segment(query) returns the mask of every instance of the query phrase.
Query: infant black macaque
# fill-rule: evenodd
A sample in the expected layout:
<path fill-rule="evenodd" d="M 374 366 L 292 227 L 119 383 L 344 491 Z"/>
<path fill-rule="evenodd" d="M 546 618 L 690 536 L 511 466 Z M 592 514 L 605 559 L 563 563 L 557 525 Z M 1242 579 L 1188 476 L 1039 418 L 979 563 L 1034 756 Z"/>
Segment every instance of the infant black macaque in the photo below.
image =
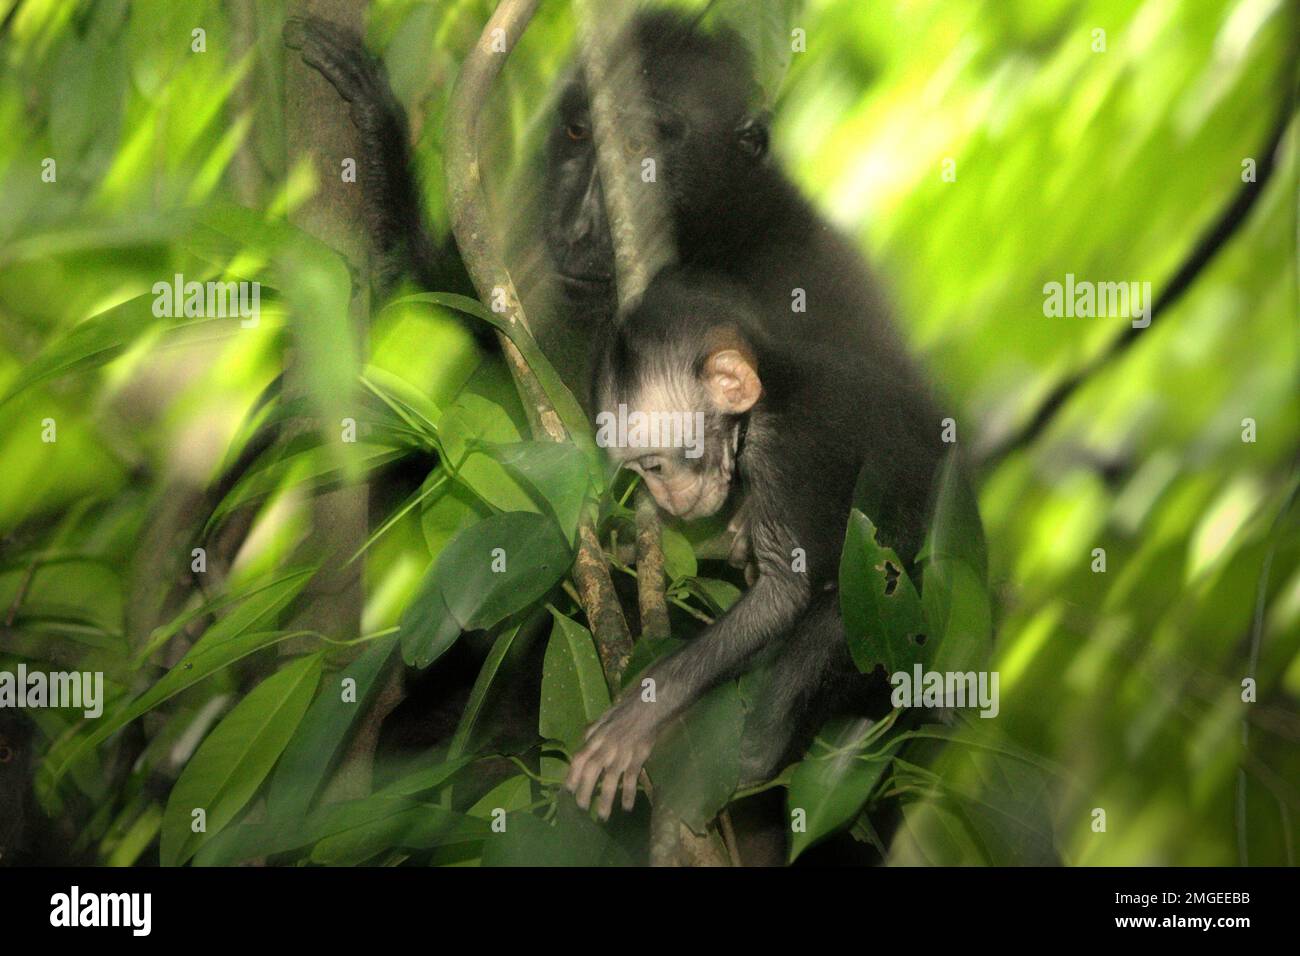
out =
<path fill-rule="evenodd" d="M 923 385 L 883 326 L 869 326 L 862 307 L 792 316 L 787 302 L 763 301 L 724 277 L 677 267 L 659 273 L 636 308 L 609 328 L 595 352 L 592 404 L 598 416 L 641 413 L 662 425 L 657 446 L 610 448 L 617 461 L 640 474 L 661 509 L 686 521 L 715 514 L 733 498 L 755 574 L 751 586 L 730 610 L 686 647 L 652 665 L 591 728 L 566 780 L 581 806 L 588 807 L 599 782 L 598 813 L 608 817 L 620 786 L 625 809 L 635 802 L 638 775 L 665 724 L 713 687 L 762 662 L 771 670 L 748 720 L 742 752 L 742 780 L 763 780 L 798 750 L 826 716 L 869 691 L 870 683 L 851 663 L 838 611 L 837 578 L 845 528 L 859 478 L 882 538 L 908 562 L 921 545 L 932 479 L 942 455 L 938 424 Z M 664 446 L 676 420 L 703 423 L 702 441 L 689 448 Z M 803 260 L 811 279 L 825 270 L 823 264 Z M 653 679 L 654 700 L 643 700 L 642 681 Z M 843 289 L 859 278 L 852 273 L 837 280 Z"/>

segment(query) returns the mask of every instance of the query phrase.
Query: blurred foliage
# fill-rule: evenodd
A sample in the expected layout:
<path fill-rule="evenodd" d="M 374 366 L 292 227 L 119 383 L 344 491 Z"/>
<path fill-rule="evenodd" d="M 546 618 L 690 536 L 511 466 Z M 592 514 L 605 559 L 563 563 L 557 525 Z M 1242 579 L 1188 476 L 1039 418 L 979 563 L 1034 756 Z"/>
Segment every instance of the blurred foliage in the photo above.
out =
<path fill-rule="evenodd" d="M 343 261 L 285 219 L 320 190 L 310 169 L 285 166 L 283 2 L 4 0 L 0 45 L 0 422 L 0 665 L 104 671 L 109 693 L 104 717 L 35 709 L 38 800 L 55 858 L 124 864 L 244 861 L 617 864 L 645 859 L 646 806 L 600 826 L 558 792 L 568 750 L 610 699 L 590 635 L 566 582 L 579 511 L 595 494 L 614 562 L 634 530 L 626 476 L 608 485 L 590 447 L 533 443 L 503 363 L 478 349 L 467 327 L 493 314 L 455 296 L 412 295 L 373 311 L 363 358 L 345 340 L 349 285 Z M 950 482 L 920 581 L 899 580 L 905 610 L 869 600 L 886 567 L 867 514 L 854 513 L 842 575 L 854 659 L 980 661 L 990 653 L 1002 681 L 999 720 L 910 727 L 837 721 L 777 784 L 808 818 L 791 858 L 837 830 L 878 843 L 867 809 L 901 802 L 904 823 L 888 854 L 896 862 L 1139 864 L 1293 863 L 1300 798 L 1300 528 L 1295 504 L 1298 404 L 1295 126 L 1283 165 L 1243 227 L 1176 306 L 1080 391 L 1041 440 L 976 477 L 988 549 L 962 490 Z M 738 27 L 754 50 L 775 112 L 775 153 L 829 217 L 860 241 L 894 294 L 904 334 L 940 383 L 961 443 L 974 448 L 1021 422 L 1052 385 L 1120 334 L 1126 320 L 1043 317 L 1046 281 L 1149 281 L 1157 292 L 1234 193 L 1295 88 L 1297 9 L 1283 0 L 722 1 L 707 15 Z M 367 31 L 411 117 L 431 220 L 444 229 L 441 135 L 455 71 L 487 20 L 488 0 L 374 0 Z M 436 462 L 395 500 L 376 499 L 364 555 L 366 600 L 360 633 L 302 634 L 285 628 L 320 559 L 304 552 L 312 493 L 410 460 Z M 424 668 L 468 644 L 479 670 L 440 745 L 384 757 L 369 793 L 337 795 L 330 784 L 388 660 Z M 574 31 L 566 5 L 546 3 L 507 66 L 487 119 L 498 207 L 528 176 Z M 654 755 L 655 794 L 700 827 L 737 796 L 736 740 L 750 678 L 716 690 Z M 727 609 L 740 590 L 695 548 L 707 533 L 690 527 L 665 533 L 675 638 L 638 644 L 633 671 Z M 152 289 L 174 277 L 262 283 L 261 319 L 157 316 Z M 246 476 L 214 502 L 206 492 L 264 427 L 308 415 L 355 420 L 359 440 L 342 455 L 336 429 L 321 427 L 256 456 Z M 522 733 L 506 718 L 529 660 L 541 661 L 535 725 Z M 295 347 L 311 358 L 306 407 L 268 390 Z M 253 521 L 239 552 L 218 561 L 218 531 L 239 514 Z M 504 574 L 487 574 L 480 556 L 509 547 Z M 572 423 L 576 407 L 553 376 L 544 379 Z M 804 30 L 807 51 L 786 54 L 789 29 Z M 208 505 L 213 521 L 189 530 L 184 519 Z M 206 834 L 191 832 L 192 808 L 206 808 Z M 1245 677 L 1258 681 L 1257 702 L 1242 703 Z M 937 639 L 917 653 L 918 627 Z M 197 546 L 211 564 L 192 574 Z"/>

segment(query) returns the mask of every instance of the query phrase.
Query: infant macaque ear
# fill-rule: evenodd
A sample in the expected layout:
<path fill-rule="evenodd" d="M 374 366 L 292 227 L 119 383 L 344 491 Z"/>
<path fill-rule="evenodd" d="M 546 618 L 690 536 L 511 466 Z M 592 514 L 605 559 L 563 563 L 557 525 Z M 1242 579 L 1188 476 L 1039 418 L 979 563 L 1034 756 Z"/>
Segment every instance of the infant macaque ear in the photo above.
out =
<path fill-rule="evenodd" d="M 748 358 L 737 349 L 722 349 L 709 355 L 704 366 L 704 383 L 713 401 L 720 411 L 732 414 L 738 414 L 748 411 L 756 402 L 761 394 L 761 383 L 755 369 Z"/>

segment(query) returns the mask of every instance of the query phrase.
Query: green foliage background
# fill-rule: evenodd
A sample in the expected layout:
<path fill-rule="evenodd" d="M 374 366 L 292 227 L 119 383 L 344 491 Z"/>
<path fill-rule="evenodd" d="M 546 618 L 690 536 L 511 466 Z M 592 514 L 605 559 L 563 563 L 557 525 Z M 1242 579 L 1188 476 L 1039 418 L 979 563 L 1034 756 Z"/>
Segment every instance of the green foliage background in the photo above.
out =
<path fill-rule="evenodd" d="M 284 220 L 319 187 L 308 168 L 284 168 L 282 2 L 1 2 L 0 202 L 0 665 L 105 671 L 111 704 L 98 722 L 71 711 L 36 711 L 39 805 L 79 857 L 112 864 L 308 860 L 315 862 L 630 863 L 645 855 L 641 814 L 600 827 L 555 794 L 566 747 L 609 700 L 590 637 L 562 581 L 582 501 L 603 485 L 581 449 L 533 444 L 500 361 L 481 355 L 463 323 L 472 303 L 412 297 L 373 314 L 364 361 L 347 348 L 348 275 L 337 257 Z M 1282 166 L 1242 228 L 1176 306 L 1076 395 L 1041 440 L 978 476 L 1002 706 L 996 725 L 879 736 L 886 728 L 832 726 L 786 783 L 813 823 L 794 851 L 841 826 L 870 841 L 863 805 L 906 801 L 894 862 L 1039 862 L 1053 849 L 1073 864 L 1293 863 L 1300 798 L 1300 537 L 1294 500 L 1300 415 L 1297 399 L 1296 150 L 1292 123 Z M 904 334 L 941 386 L 961 443 L 975 451 L 1025 418 L 1052 386 L 1121 333 L 1125 320 L 1044 318 L 1043 283 L 1078 279 L 1150 281 L 1157 292 L 1231 198 L 1295 88 L 1297 8 L 1284 0 L 993 0 L 982 2 L 717 3 L 754 45 L 775 106 L 775 152 L 829 217 L 858 240 L 889 282 Z M 475 641 L 487 658 L 450 744 L 378 771 L 370 793 L 323 799 L 357 711 L 336 707 L 340 677 L 353 677 L 364 700 L 393 654 L 424 666 L 458 640 Z M 303 553 L 310 494 L 417 450 L 443 461 L 408 499 L 384 503 L 365 555 L 366 604 L 360 633 L 299 634 L 287 623 L 319 557 Z M 308 410 L 326 422 L 355 417 L 362 441 L 344 446 L 325 428 L 264 459 L 221 503 L 221 515 L 254 506 L 258 521 L 233 567 L 171 607 L 166 595 L 205 538 L 159 539 L 160 519 L 191 504 L 262 422 L 305 410 L 258 400 L 293 347 L 309 356 Z M 490 3 L 374 0 L 367 34 L 413 118 L 432 220 L 443 225 L 441 131 L 456 69 L 484 25 Z M 502 182 L 524 177 L 574 30 L 566 5 L 547 3 L 510 59 L 490 122 Z M 150 288 L 175 274 L 261 280 L 262 321 L 155 318 Z M 662 763 L 668 798 L 707 821 L 731 796 L 725 757 L 685 738 Z M 493 729 L 502 676 L 543 639 L 542 722 L 533 740 L 506 741 Z M 726 608 L 737 592 L 695 558 L 692 535 L 667 535 L 674 604 L 688 623 Z M 743 714 L 744 682 L 710 699 L 696 737 L 723 743 Z M 629 539 L 624 483 L 614 483 L 603 529 Z M 508 544 L 513 570 L 484 576 L 475 557 Z M 120 765 L 130 726 L 144 732 L 139 760 Z M 783 57 L 791 25 L 806 31 L 807 52 Z M 484 778 L 482 757 L 505 753 L 508 773 Z M 509 810 L 509 840 L 490 833 L 493 808 Z M 191 807 L 207 808 L 208 834 L 190 833 Z M 1242 703 L 1245 677 L 1258 681 L 1257 703 Z M 57 160 L 57 182 L 41 181 L 45 158 Z M 206 53 L 190 50 L 196 27 L 206 30 Z"/>

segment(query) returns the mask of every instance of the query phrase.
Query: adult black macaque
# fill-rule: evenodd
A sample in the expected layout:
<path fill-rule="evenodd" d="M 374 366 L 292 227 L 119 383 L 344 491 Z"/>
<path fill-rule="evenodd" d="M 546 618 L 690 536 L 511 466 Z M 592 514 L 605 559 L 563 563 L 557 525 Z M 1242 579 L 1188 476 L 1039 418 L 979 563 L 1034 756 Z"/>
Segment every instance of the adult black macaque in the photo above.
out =
<path fill-rule="evenodd" d="M 922 543 L 932 482 L 943 448 L 925 386 L 865 295 L 854 305 L 842 298 L 843 308 L 791 316 L 787 297 L 764 299 L 715 274 L 672 268 L 655 277 L 636 309 L 609 328 L 595 356 L 592 406 L 614 415 L 621 406 L 650 415 L 704 416 L 703 453 L 691 458 L 684 447 L 610 448 L 613 458 L 641 475 L 661 509 L 687 520 L 714 514 L 734 498 L 754 575 L 752 586 L 728 612 L 686 647 L 653 665 L 589 731 L 584 747 L 574 758 L 566 783 L 586 808 L 600 780 L 599 815 L 608 817 L 621 781 L 624 807 L 634 805 L 638 774 L 664 725 L 712 687 L 761 663 L 766 675 L 746 728 L 742 751 L 742 776 L 749 782 L 767 777 L 802 746 L 825 718 L 842 706 L 866 704 L 873 685 L 852 666 L 840 621 L 836 585 L 847 517 L 855 496 L 870 501 L 881 539 L 909 563 Z M 821 263 L 798 259 L 812 288 L 836 287 L 841 296 L 864 280 L 859 269 L 826 276 Z M 653 701 L 642 695 L 645 678 L 653 679 Z"/>
<path fill-rule="evenodd" d="M 659 176 L 670 215 L 677 262 L 734 280 L 752 291 L 764 308 L 780 306 L 787 320 L 819 334 L 837 335 L 860 346 L 860 322 L 837 323 L 826 318 L 844 313 L 885 315 L 857 253 L 813 211 L 770 159 L 767 114 L 759 104 L 749 54 L 739 37 L 729 29 L 708 34 L 677 12 L 661 11 L 639 14 L 620 43 L 630 44 L 643 67 L 642 84 L 657 136 Z M 605 318 L 613 317 L 613 268 L 610 235 L 597 168 L 586 90 L 576 77 L 567 84 L 547 147 L 545 232 L 547 244 L 571 306 Z M 797 288 L 813 303 L 805 313 L 790 307 Z"/>
<path fill-rule="evenodd" d="M 756 102 L 748 55 L 741 40 L 729 30 L 708 35 L 677 12 L 653 11 L 637 15 L 621 42 L 630 45 L 645 67 L 646 101 L 653 116 L 678 261 L 728 273 L 743 282 L 763 278 L 760 299 L 778 295 L 788 302 L 796 286 L 819 298 L 823 310 L 845 301 L 862 302 L 862 289 L 840 287 L 839 274 L 860 275 L 861 266 L 852 250 L 828 231 L 768 160 L 768 121 Z M 427 289 L 475 294 L 452 241 L 436 241 L 426 222 L 412 160 L 407 119 L 377 60 L 369 55 L 356 33 L 318 18 L 292 19 L 285 26 L 285 42 L 332 84 L 349 108 L 360 137 L 359 186 L 363 187 L 382 286 L 403 273 Z M 616 302 L 612 245 L 596 165 L 586 93 L 579 76 L 567 80 L 545 148 L 540 224 L 523 223 L 522 230 L 538 229 L 561 293 L 558 303 L 530 316 L 538 342 L 578 394 L 587 394 L 586 360 L 596 328 L 612 320 Z M 816 272 L 793 267 L 803 259 L 820 264 Z"/>

